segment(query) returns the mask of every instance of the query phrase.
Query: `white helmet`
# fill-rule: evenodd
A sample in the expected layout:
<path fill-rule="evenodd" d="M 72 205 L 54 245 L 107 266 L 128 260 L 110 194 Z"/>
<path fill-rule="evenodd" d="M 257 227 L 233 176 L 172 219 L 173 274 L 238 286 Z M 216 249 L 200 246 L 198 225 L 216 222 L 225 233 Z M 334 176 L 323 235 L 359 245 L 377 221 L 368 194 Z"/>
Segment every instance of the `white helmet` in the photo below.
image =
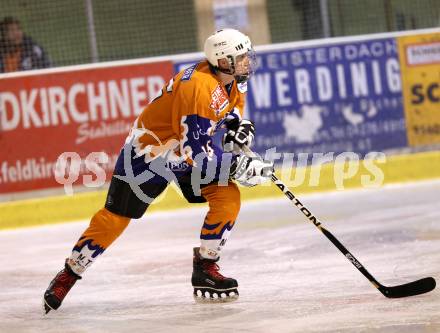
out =
<path fill-rule="evenodd" d="M 233 75 L 235 74 L 236 57 L 245 54 L 249 52 L 253 53 L 252 45 L 249 37 L 237 30 L 233 29 L 223 29 L 217 31 L 205 40 L 204 51 L 206 57 L 211 65 L 225 73 Z M 218 64 L 218 60 L 222 59 L 226 58 L 229 62 L 230 67 L 229 70 L 219 69 Z M 237 81 L 246 81 L 250 73 L 243 75 L 237 75 L 236 77 Z"/>

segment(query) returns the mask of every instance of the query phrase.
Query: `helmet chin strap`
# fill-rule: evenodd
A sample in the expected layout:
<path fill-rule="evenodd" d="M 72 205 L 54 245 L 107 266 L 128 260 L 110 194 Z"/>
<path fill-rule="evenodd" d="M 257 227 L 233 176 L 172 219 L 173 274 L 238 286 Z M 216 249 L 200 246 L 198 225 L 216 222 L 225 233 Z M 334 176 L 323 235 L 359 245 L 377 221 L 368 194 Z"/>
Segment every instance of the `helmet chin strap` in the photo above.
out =
<path fill-rule="evenodd" d="M 237 83 L 242 83 L 246 82 L 249 78 L 250 73 L 238 74 L 236 74 L 232 73 L 231 69 L 225 69 L 218 67 L 216 69 L 221 72 L 225 74 L 232 75 Z"/>
<path fill-rule="evenodd" d="M 235 79 L 237 83 L 242 83 L 246 82 L 249 78 L 249 73 L 245 73 L 247 74 L 234 75 L 234 79 Z"/>

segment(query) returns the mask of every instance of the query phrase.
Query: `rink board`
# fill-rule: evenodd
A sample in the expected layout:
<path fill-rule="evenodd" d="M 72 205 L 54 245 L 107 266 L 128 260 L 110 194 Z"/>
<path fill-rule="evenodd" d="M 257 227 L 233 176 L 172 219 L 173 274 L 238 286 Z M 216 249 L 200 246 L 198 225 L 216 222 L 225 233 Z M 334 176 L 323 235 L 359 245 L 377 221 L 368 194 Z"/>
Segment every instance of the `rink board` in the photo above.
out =
<path fill-rule="evenodd" d="M 79 220 L 89 218 L 99 209 L 103 206 L 106 195 L 105 191 L 82 193 L 71 196 L 66 195 L 5 203 L 0 203 L 0 229 L 9 229 Z M 383 184 L 415 181 L 440 178 L 440 152 L 426 152 L 417 154 L 393 156 L 387 157 L 386 163 L 376 165 L 384 172 Z M 311 171 L 310 167 L 306 168 L 305 181 L 300 185 L 292 187 L 293 192 L 298 194 L 323 191 L 344 190 L 336 185 L 334 174 L 334 164 L 331 163 L 321 166 L 319 186 L 311 186 L 308 180 Z M 149 211 L 167 210 L 195 206 L 188 203 L 171 185 L 165 193 L 161 195 L 149 209 Z M 281 195 L 279 191 L 269 183 L 252 188 L 245 188 L 241 187 L 242 199 L 247 200 L 272 197 Z M 371 175 L 361 163 L 358 172 L 351 178 L 344 180 L 343 185 L 344 189 L 349 188 L 362 188 L 361 177 Z M 280 178 L 288 183 L 288 179 Z"/>

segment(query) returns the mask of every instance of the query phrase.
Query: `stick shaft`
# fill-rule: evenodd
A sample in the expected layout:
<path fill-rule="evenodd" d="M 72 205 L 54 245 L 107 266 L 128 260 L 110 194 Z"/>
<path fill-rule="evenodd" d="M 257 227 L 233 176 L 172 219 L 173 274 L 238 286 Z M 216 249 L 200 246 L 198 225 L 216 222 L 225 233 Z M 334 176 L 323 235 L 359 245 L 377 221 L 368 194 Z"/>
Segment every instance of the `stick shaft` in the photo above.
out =
<path fill-rule="evenodd" d="M 392 298 L 398 298 L 418 295 L 426 293 L 435 289 L 436 283 L 435 279 L 431 277 L 424 278 L 419 280 L 395 286 L 389 287 L 383 285 L 378 282 L 357 259 L 333 234 L 323 227 L 321 223 L 301 201 L 290 191 L 286 185 L 273 174 L 271 176 L 272 182 L 277 186 L 301 213 L 311 222 L 331 241 L 353 266 L 367 278 L 373 286 L 381 292 L 385 297 Z M 260 157 L 249 149 L 246 145 L 242 148 L 246 155 L 253 157 Z"/>
<path fill-rule="evenodd" d="M 339 250 L 353 266 L 365 276 L 375 288 L 380 289 L 381 285 L 367 270 L 359 261 L 332 233 L 322 226 L 321 222 L 315 217 L 307 207 L 290 191 L 286 185 L 273 174 L 272 173 L 271 181 L 278 187 L 300 212 L 322 232 Z"/>

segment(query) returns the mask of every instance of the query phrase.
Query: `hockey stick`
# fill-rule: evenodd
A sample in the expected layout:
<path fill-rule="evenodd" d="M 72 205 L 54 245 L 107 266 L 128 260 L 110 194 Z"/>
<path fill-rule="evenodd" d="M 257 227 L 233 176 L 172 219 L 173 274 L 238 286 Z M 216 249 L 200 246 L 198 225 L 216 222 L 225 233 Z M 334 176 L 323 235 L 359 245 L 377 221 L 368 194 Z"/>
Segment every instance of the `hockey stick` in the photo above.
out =
<path fill-rule="evenodd" d="M 305 207 L 303 203 L 290 191 L 286 185 L 273 174 L 272 173 L 271 180 L 277 186 L 301 213 L 321 231 L 342 253 L 353 265 L 359 271 L 369 280 L 371 284 L 381 292 L 385 296 L 389 298 L 399 298 L 412 296 L 426 293 L 433 290 L 436 286 L 436 282 L 434 278 L 430 277 L 425 278 L 404 284 L 390 287 L 383 285 L 377 281 L 357 259 L 335 236 L 322 226 L 321 222 L 313 215 L 309 209 Z M 244 145 L 243 150 L 248 156 L 258 156 L 248 148 Z"/>

